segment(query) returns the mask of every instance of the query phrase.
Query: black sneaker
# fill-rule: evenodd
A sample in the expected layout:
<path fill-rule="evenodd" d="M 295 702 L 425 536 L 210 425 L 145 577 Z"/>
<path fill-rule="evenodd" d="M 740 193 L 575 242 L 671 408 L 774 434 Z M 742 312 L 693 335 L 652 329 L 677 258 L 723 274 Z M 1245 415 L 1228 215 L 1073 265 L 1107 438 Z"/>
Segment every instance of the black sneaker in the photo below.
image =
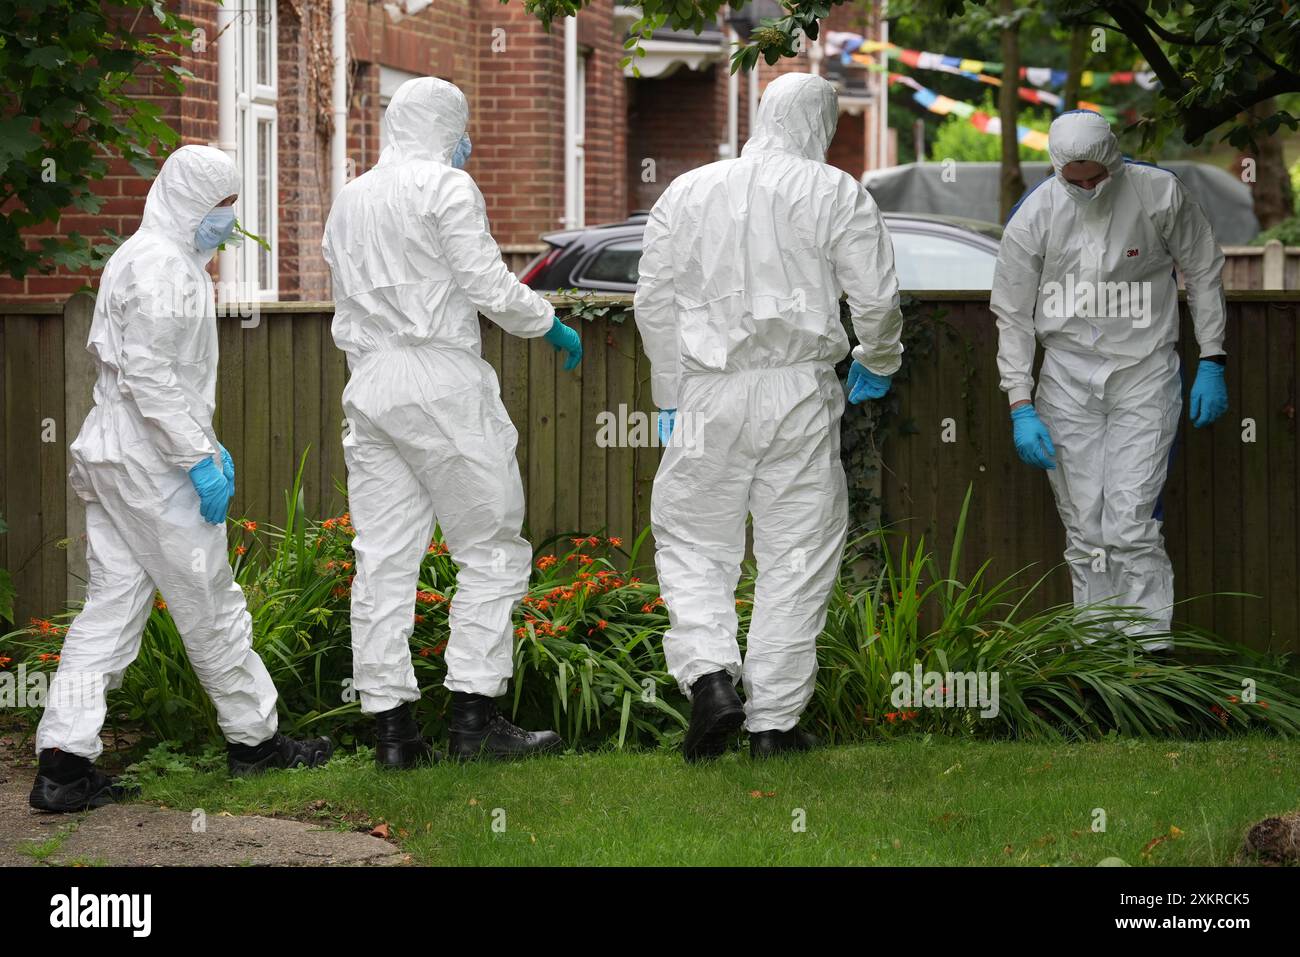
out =
<path fill-rule="evenodd" d="M 458 760 L 470 760 L 478 758 L 511 759 L 561 751 L 564 746 L 563 740 L 553 731 L 528 732 L 513 724 L 500 713 L 492 699 L 482 695 L 453 692 L 449 729 L 450 733 L 449 756 Z"/>
<path fill-rule="evenodd" d="M 100 771 L 86 758 L 56 749 L 45 749 L 40 752 L 38 771 L 29 799 L 30 806 L 39 810 L 60 813 L 86 811 L 128 799 L 139 794 L 139 787 L 120 785 L 117 779 Z"/>
<path fill-rule="evenodd" d="M 691 685 L 692 711 L 689 726 L 683 744 L 683 755 L 688 762 L 717 758 L 725 752 L 729 740 L 740 728 L 744 720 L 744 709 L 730 676 L 726 671 L 717 671 L 700 677 Z"/>
<path fill-rule="evenodd" d="M 333 754 L 334 746 L 328 737 L 305 739 L 293 739 L 277 732 L 273 738 L 256 746 L 228 744 L 228 768 L 231 776 L 244 777 L 259 774 L 269 770 L 299 767 L 315 767 L 325 764 Z"/>

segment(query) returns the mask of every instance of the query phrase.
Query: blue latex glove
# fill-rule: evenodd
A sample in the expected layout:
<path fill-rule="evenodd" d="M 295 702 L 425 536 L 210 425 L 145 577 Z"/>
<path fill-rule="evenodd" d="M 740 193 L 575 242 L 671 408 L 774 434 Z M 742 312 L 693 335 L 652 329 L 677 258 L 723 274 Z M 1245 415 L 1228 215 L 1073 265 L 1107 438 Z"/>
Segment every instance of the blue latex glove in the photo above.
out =
<path fill-rule="evenodd" d="M 219 449 L 222 462 L 222 471 L 229 487 L 229 497 L 233 498 L 235 491 L 235 468 L 232 457 L 228 451 L 224 446 L 219 444 Z"/>
<path fill-rule="evenodd" d="M 1193 425 L 1199 428 L 1211 424 L 1227 410 L 1228 399 L 1224 377 L 1224 367 L 1218 363 L 1203 359 L 1198 363 L 1198 371 L 1190 394 L 1189 417 Z"/>
<path fill-rule="evenodd" d="M 859 404 L 867 399 L 879 399 L 888 393 L 891 384 L 892 376 L 883 376 L 872 372 L 855 360 L 851 366 L 848 377 L 849 401 L 854 404 Z"/>
<path fill-rule="evenodd" d="M 675 426 L 676 410 L 674 407 L 673 409 L 661 409 L 658 414 L 658 431 L 661 444 L 668 445 Z"/>
<path fill-rule="evenodd" d="M 223 473 L 211 458 L 206 458 L 189 469 L 189 477 L 200 499 L 200 511 L 205 521 L 214 524 L 223 524 L 230 496 L 229 491 L 230 485 Z"/>
<path fill-rule="evenodd" d="M 556 319 L 551 328 L 544 337 L 553 347 L 568 353 L 564 366 L 564 371 L 570 371 L 577 367 L 582 357 L 583 352 L 580 334 Z"/>
<path fill-rule="evenodd" d="M 1026 464 L 1047 470 L 1056 468 L 1054 459 L 1055 451 L 1048 430 L 1038 417 L 1035 409 L 1030 403 L 1016 408 L 1011 414 L 1013 425 L 1013 440 L 1019 456 Z"/>

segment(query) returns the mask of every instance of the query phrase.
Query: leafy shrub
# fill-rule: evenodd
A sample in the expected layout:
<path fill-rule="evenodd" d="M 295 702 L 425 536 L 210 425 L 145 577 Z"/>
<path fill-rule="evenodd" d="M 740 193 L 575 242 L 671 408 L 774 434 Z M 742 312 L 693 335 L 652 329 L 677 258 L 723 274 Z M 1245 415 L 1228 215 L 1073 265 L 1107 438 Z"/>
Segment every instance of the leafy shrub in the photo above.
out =
<path fill-rule="evenodd" d="M 1182 664 L 1149 658 L 1120 629 L 1134 620 L 1133 612 L 1106 606 L 1026 611 L 1043 579 L 988 581 L 984 564 L 968 582 L 956 578 L 969 493 L 946 569 L 926 547 L 880 530 L 862 536 L 849 548 L 819 645 L 819 676 L 804 723 L 833 742 L 918 732 L 1031 739 L 1082 739 L 1114 734 L 1198 736 L 1263 726 L 1289 736 L 1300 731 L 1300 699 L 1294 678 L 1201 632 L 1179 631 L 1178 647 L 1219 659 L 1216 664 Z M 690 709 L 666 669 L 661 642 L 668 620 L 657 585 L 636 575 L 649 532 L 643 532 L 628 550 L 619 539 L 588 536 L 560 538 L 540 545 L 529 590 L 515 617 L 515 675 L 507 710 L 528 727 L 551 726 L 580 746 L 675 745 Z M 280 692 L 281 725 L 287 733 L 329 733 L 345 745 L 369 741 L 370 729 L 351 690 L 349 591 L 354 568 L 348 515 L 319 521 L 302 519 L 294 486 L 285 529 L 233 521 L 232 564 L 253 618 L 254 642 Z M 112 719 L 144 726 L 153 737 L 193 749 L 220 740 L 213 709 L 188 665 L 176 627 L 160 599 L 148 620 L 142 652 L 109 700 Z M 411 645 L 422 696 L 419 712 L 427 733 L 442 734 L 450 696 L 442 684 L 455 567 L 443 542 L 435 536 L 420 572 Z M 997 713 L 979 717 L 980 707 L 907 707 L 892 703 L 896 675 L 923 672 L 998 675 Z M 70 612 L 0 637 L 0 667 L 19 660 L 38 670 L 53 669 Z M 743 642 L 752 609 L 755 568 L 747 562 L 736 598 Z"/>

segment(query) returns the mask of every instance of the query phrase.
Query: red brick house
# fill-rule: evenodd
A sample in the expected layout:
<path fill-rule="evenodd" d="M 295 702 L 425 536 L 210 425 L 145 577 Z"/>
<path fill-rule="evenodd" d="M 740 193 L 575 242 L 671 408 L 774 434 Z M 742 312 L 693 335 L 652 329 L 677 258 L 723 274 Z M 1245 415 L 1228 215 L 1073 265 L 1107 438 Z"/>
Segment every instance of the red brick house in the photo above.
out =
<path fill-rule="evenodd" d="M 594 0 L 573 22 L 557 22 L 549 33 L 515 0 L 256 0 L 180 0 L 180 13 L 196 25 L 194 46 L 182 62 L 194 75 L 181 94 L 145 87 L 140 95 L 156 100 L 184 143 L 214 144 L 230 150 L 244 172 L 238 214 L 245 227 L 270 241 L 270 251 L 249 242 L 221 257 L 217 276 L 241 298 L 317 300 L 330 299 L 329 276 L 318 247 L 331 196 L 335 154 L 345 153 L 344 175 L 355 175 L 373 166 L 383 145 L 382 114 L 395 88 L 411 76 L 434 75 L 458 84 L 470 99 L 473 154 L 468 166 L 485 196 L 494 235 L 509 254 L 536 249 L 540 234 L 566 227 L 621 220 L 632 210 L 647 208 L 679 172 L 734 154 L 747 138 L 750 117 L 765 84 L 784 71 L 823 71 L 819 44 L 811 43 L 799 57 L 759 69 L 756 76 L 729 74 L 729 49 L 759 17 L 780 15 L 776 0 L 754 0 L 704 34 L 662 32 L 646 43 L 637 78 L 620 66 L 626 32 L 639 11 L 614 0 Z M 99 236 L 104 228 L 126 236 L 138 225 L 149 183 L 118 162 L 99 189 L 106 202 L 98 215 L 65 215 L 58 228 Z M 828 160 L 857 175 L 875 165 L 877 127 L 871 91 L 841 88 L 841 121 Z M 62 299 L 95 276 L 64 275 L 0 279 L 0 299 Z M 868 32 L 877 28 L 870 1 L 837 6 L 822 28 Z M 347 101 L 334 101 L 336 62 L 331 16 L 344 13 Z M 338 108 L 346 107 L 346 142 L 333 143 Z M 574 147 L 566 151 L 566 121 L 573 127 Z M 566 98 L 566 61 L 576 95 Z"/>

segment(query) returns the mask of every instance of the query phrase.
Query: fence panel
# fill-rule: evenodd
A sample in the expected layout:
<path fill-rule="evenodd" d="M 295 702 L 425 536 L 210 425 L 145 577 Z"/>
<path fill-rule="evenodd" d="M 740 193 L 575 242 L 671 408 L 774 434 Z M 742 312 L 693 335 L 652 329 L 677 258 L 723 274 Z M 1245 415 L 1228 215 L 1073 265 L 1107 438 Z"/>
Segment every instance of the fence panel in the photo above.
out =
<path fill-rule="evenodd" d="M 1165 495 L 1165 531 L 1180 600 L 1217 592 L 1248 592 L 1261 598 L 1201 597 L 1180 607 L 1177 617 L 1258 647 L 1300 649 L 1300 470 L 1295 423 L 1299 293 L 1229 293 L 1230 414 L 1211 430 L 1191 429 L 1184 413 Z M 927 300 L 945 309 L 951 336 L 939 333 L 933 353 L 917 360 L 897 382 L 897 425 L 884 437 L 883 514 L 892 527 L 947 554 L 966 487 L 972 486 L 972 506 L 960 568 L 968 576 L 987 558 L 994 578 L 1031 566 L 1046 577 L 1043 601 L 1067 601 L 1070 583 L 1061 563 L 1063 534 L 1045 475 L 1020 464 L 1012 446 L 1005 398 L 997 388 L 996 331 L 985 296 L 953 294 Z M 647 362 L 632 321 L 584 323 L 584 361 L 576 372 L 565 373 L 548 344 L 509 337 L 484 321 L 484 355 L 497 371 L 505 404 L 519 432 L 518 458 L 526 487 L 528 535 L 536 544 L 555 534 L 603 532 L 630 544 L 646 525 L 659 447 L 621 443 L 625 429 L 650 442 L 656 429 Z M 0 563 L 15 575 L 18 620 L 56 613 L 84 580 L 84 518 L 66 483 L 67 449 L 89 407 L 93 370 L 84 350 L 91 300 L 78 296 L 62 307 L 18 306 L 0 309 L 0 510 L 10 529 L 0 540 Z M 305 450 L 304 500 L 308 515 L 334 515 L 343 507 L 342 392 L 346 379 L 345 357 L 331 344 L 329 303 L 266 304 L 255 318 L 221 317 L 217 431 L 239 465 L 238 491 L 230 514 L 278 525 L 285 521 L 284 497 Z M 1186 395 L 1198 358 L 1185 309 L 1182 334 Z"/>

